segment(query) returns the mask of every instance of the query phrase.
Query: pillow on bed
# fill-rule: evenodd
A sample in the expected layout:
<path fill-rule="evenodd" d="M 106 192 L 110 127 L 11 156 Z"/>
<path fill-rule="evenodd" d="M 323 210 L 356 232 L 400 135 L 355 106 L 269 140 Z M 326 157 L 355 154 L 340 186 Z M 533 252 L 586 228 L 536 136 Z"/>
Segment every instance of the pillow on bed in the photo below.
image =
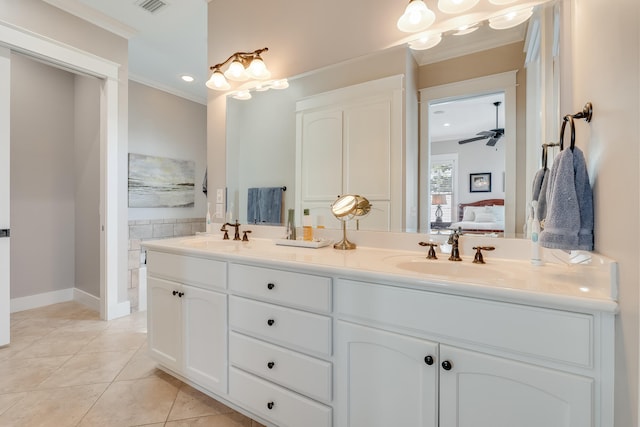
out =
<path fill-rule="evenodd" d="M 474 207 L 469 206 L 465 206 L 463 210 L 463 216 L 462 221 L 474 221 L 475 217 L 475 214 Z"/>
<path fill-rule="evenodd" d="M 496 217 L 494 214 L 490 213 L 476 213 L 475 217 L 475 221 L 478 222 L 486 222 L 484 223 L 492 222 L 496 222 Z"/>
<path fill-rule="evenodd" d="M 495 205 L 490 207 L 491 214 L 492 213 L 495 217 L 496 221 L 504 221 L 504 206 L 500 205 Z"/>

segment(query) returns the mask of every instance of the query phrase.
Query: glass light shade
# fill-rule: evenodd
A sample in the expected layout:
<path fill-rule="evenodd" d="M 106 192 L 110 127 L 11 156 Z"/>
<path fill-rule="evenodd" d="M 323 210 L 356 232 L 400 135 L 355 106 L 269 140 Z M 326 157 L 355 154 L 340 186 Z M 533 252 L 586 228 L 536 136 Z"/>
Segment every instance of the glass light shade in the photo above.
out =
<path fill-rule="evenodd" d="M 232 96 L 234 99 L 243 100 L 248 100 L 252 98 L 252 97 L 249 91 L 245 90 L 241 90 L 243 91 L 238 91 L 233 94 Z"/>
<path fill-rule="evenodd" d="M 438 7 L 442 12 L 450 14 L 462 13 L 472 8 L 478 4 L 479 0 L 438 0 Z"/>
<path fill-rule="evenodd" d="M 532 16 L 533 12 L 533 8 L 527 8 L 521 10 L 509 12 L 505 14 L 493 17 L 489 19 L 489 26 L 494 29 L 498 30 L 512 28 L 516 26 L 521 24 L 526 21 Z"/>
<path fill-rule="evenodd" d="M 518 0 L 489 0 L 489 3 L 496 5 L 505 5 L 513 3 L 517 1 Z"/>
<path fill-rule="evenodd" d="M 247 69 L 247 73 L 250 78 L 261 80 L 265 80 L 270 78 L 271 74 L 264 63 L 262 59 L 258 56 L 254 58 Z"/>
<path fill-rule="evenodd" d="M 423 0 L 411 0 L 404 13 L 397 21 L 397 26 L 400 31 L 412 33 L 426 30 L 430 26 L 435 22 L 435 13 L 429 9 Z"/>
<path fill-rule="evenodd" d="M 228 79 L 234 81 L 244 81 L 248 80 L 249 76 L 246 71 L 244 67 L 240 61 L 236 59 L 230 64 L 228 69 L 224 72 L 224 76 Z"/>
<path fill-rule="evenodd" d="M 230 90 L 230 85 L 222 73 L 217 69 L 211 76 L 209 80 L 204 84 L 209 88 L 215 90 Z"/>
<path fill-rule="evenodd" d="M 441 33 L 437 33 L 435 34 L 431 34 L 423 36 L 418 39 L 409 42 L 409 47 L 414 50 L 424 50 L 429 49 L 434 47 L 440 43 L 442 39 Z"/>
<path fill-rule="evenodd" d="M 458 36 L 469 34 L 479 29 L 479 26 L 474 24 L 475 25 L 470 26 L 466 26 L 458 28 L 456 32 L 452 34 Z"/>
<path fill-rule="evenodd" d="M 289 84 L 287 79 L 279 79 L 281 80 L 276 80 L 272 82 L 271 88 L 279 90 L 285 89 L 289 87 Z"/>

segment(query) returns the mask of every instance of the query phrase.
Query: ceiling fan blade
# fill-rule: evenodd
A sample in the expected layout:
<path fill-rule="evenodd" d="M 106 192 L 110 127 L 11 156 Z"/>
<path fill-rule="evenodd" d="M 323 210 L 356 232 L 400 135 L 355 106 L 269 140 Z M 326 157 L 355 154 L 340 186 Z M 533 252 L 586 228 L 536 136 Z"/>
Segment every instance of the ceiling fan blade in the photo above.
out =
<path fill-rule="evenodd" d="M 481 135 L 486 138 L 487 137 L 491 137 L 495 135 L 495 131 L 493 130 L 489 130 L 491 131 L 482 131 L 477 133 L 476 135 Z"/>
<path fill-rule="evenodd" d="M 459 144 L 464 144 L 488 138 L 490 136 L 478 136 L 480 137 L 475 137 L 458 141 Z"/>
<path fill-rule="evenodd" d="M 503 135 L 496 135 L 496 136 L 491 138 L 488 140 L 486 145 L 489 146 L 495 146 L 498 141 L 501 137 Z"/>

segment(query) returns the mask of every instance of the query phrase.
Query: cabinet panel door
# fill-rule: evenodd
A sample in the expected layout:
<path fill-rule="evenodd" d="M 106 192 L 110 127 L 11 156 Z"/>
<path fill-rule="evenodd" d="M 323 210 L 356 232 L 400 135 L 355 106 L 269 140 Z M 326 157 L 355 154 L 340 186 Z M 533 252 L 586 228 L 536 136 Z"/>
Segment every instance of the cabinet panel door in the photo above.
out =
<path fill-rule="evenodd" d="M 147 284 L 147 290 L 148 306 L 147 310 L 148 322 L 148 338 L 149 350 L 154 359 L 171 369 L 180 372 L 182 360 L 182 334 L 181 299 L 172 293 L 183 290 L 180 284 L 149 276 Z"/>
<path fill-rule="evenodd" d="M 302 120 L 301 170 L 301 192 L 303 201 L 326 200 L 332 201 L 343 192 L 342 179 L 342 111 L 330 110 L 332 111 L 323 111 L 304 113 Z"/>
<path fill-rule="evenodd" d="M 452 366 L 450 370 L 440 369 L 440 427 L 584 427 L 593 425 L 592 412 L 593 379 L 587 378 L 487 355 L 441 345 L 440 352 L 440 361 L 449 361 Z"/>
<path fill-rule="evenodd" d="M 337 408 L 337 426 L 346 427 L 385 427 L 394 426 L 433 427 L 437 426 L 438 346 L 433 342 L 344 322 L 338 320 L 336 348 L 337 370 L 336 380 Z M 426 363 L 426 356 L 431 356 L 433 361 L 430 365 Z"/>
<path fill-rule="evenodd" d="M 227 372 L 226 367 L 227 361 L 226 340 L 227 322 L 227 296 L 221 293 L 210 291 L 189 286 L 184 286 L 184 294 L 182 298 L 184 326 L 184 367 L 186 376 L 209 389 L 223 393 L 227 393 Z"/>

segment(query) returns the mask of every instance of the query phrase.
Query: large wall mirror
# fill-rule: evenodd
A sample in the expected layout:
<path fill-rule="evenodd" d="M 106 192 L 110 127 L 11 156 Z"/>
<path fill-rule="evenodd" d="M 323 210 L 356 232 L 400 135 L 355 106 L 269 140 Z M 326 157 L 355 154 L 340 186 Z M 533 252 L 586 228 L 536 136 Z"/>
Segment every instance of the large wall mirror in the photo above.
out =
<path fill-rule="evenodd" d="M 290 87 L 281 91 L 254 92 L 251 101 L 228 98 L 226 123 L 227 153 L 227 216 L 247 224 L 248 189 L 256 187 L 286 187 L 283 196 L 283 212 L 292 207 L 301 216 L 303 207 L 296 205 L 296 103 L 321 94 L 385 77 L 402 75 L 404 83 L 403 110 L 403 141 L 402 200 L 392 200 L 403 207 L 402 221 L 391 225 L 388 231 L 433 232 L 460 219 L 459 204 L 485 199 L 502 199 L 504 207 L 504 231 L 495 235 L 514 237 L 523 236 L 532 177 L 540 166 L 541 144 L 557 139 L 559 95 L 560 4 L 554 0 L 538 6 L 533 16 L 527 22 L 512 29 L 499 31 L 483 26 L 473 33 L 462 36 L 447 34 L 439 46 L 425 51 L 413 51 L 404 46 L 398 46 L 288 79 Z M 435 175 L 446 172 L 448 160 L 454 157 L 456 165 L 449 189 L 434 184 Z M 490 137 L 459 143 L 499 129 L 503 133 L 494 142 Z M 482 81 L 506 77 L 498 87 L 483 88 Z M 327 217 L 325 226 L 337 228 L 341 225 Z M 367 229 L 367 218 L 359 223 L 359 229 Z M 437 221 L 436 211 L 444 210 L 444 217 Z M 443 119 L 456 116 L 458 124 Z M 485 186 L 490 173 L 491 191 Z"/>

